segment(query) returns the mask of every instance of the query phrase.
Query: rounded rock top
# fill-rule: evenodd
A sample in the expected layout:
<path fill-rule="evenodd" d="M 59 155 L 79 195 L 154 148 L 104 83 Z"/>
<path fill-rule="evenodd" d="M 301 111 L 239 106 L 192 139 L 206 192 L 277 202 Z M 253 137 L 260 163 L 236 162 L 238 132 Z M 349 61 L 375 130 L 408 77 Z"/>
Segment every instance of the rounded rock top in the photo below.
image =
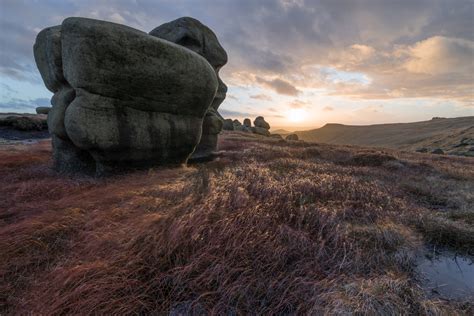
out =
<path fill-rule="evenodd" d="M 269 123 L 265 121 L 264 117 L 260 116 L 259 116 L 255 118 L 254 122 L 254 126 L 256 127 L 263 128 L 269 130 L 270 128 L 270 127 Z"/>

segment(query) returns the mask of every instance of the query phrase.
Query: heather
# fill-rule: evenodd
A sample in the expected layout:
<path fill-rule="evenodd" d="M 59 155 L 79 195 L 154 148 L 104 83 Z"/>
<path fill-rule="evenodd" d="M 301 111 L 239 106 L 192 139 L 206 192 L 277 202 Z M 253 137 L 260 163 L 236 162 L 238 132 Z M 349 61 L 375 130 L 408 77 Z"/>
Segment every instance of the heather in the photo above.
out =
<path fill-rule="evenodd" d="M 430 296 L 422 290 L 414 270 L 416 259 L 428 247 L 446 248 L 467 255 L 473 255 L 474 159 L 468 158 L 404 152 L 392 150 L 277 140 L 239 132 L 225 132 L 219 140 L 220 154 L 215 160 L 176 168 L 159 168 L 103 178 L 74 177 L 57 174 L 51 170 L 51 148 L 47 142 L 30 145 L 6 146 L 0 149 L 0 244 L 0 314 L 159 314 L 171 312 L 177 314 L 382 314 L 386 315 L 415 314 L 429 315 L 473 313 L 473 305 L 468 301 L 447 301 Z"/>

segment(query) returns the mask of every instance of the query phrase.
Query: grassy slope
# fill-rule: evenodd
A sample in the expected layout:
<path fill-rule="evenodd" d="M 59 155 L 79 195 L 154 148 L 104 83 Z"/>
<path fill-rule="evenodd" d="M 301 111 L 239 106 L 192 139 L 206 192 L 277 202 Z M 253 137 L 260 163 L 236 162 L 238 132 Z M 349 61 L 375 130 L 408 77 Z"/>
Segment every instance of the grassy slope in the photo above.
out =
<path fill-rule="evenodd" d="M 151 170 L 105 179 L 73 179 L 50 172 L 50 148 L 47 142 L 29 146 L 3 147 L 0 151 L 0 259 L 0 314 L 20 314 L 28 312 L 46 314 L 105 314 L 156 313 L 169 311 L 226 314 L 325 313 L 332 314 L 363 313 L 396 314 L 458 314 L 474 312 L 472 304 L 441 301 L 425 297 L 417 284 L 412 270 L 415 257 L 425 240 L 468 252 L 474 249 L 473 207 L 474 203 L 474 159 L 399 152 L 388 150 L 382 152 L 363 148 L 279 141 L 238 133 L 225 133 L 219 142 L 224 154 L 218 160 L 185 168 Z"/>
<path fill-rule="evenodd" d="M 303 140 L 321 142 L 335 144 L 349 144 L 356 145 L 395 148 L 409 150 L 414 150 L 419 147 L 451 149 L 453 145 L 460 143 L 461 139 L 468 137 L 474 140 L 474 116 L 448 119 L 435 119 L 428 121 L 412 123 L 383 124 L 364 126 L 354 126 L 338 124 L 328 124 L 321 128 L 297 133 Z"/>

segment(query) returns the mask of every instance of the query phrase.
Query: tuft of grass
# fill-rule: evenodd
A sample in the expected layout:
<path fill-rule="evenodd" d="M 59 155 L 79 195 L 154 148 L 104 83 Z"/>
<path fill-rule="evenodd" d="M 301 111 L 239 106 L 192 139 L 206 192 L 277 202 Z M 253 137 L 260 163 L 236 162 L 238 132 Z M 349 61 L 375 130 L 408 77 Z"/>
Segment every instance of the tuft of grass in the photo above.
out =
<path fill-rule="evenodd" d="M 466 224 L 470 225 L 474 225 L 474 211 L 453 211 L 448 214 L 448 218 L 455 221 L 464 221 Z"/>
<path fill-rule="evenodd" d="M 372 153 L 373 152 L 369 152 L 367 153 L 358 153 L 352 156 L 348 162 L 350 164 L 356 165 L 357 166 L 361 166 L 376 167 L 381 166 L 385 163 L 392 161 L 396 161 L 398 159 L 393 156 L 382 152 L 378 152 Z"/>
<path fill-rule="evenodd" d="M 382 267 L 384 271 L 395 268 L 395 270 L 400 269 L 404 271 L 411 271 L 416 258 L 415 249 L 420 246 L 420 241 L 410 228 L 402 225 L 389 222 L 376 224 L 366 225 L 352 224 L 348 226 L 347 235 L 353 245 L 359 250 L 355 253 L 357 257 L 352 259 L 356 261 L 358 256 L 362 266 L 366 270 L 375 270 Z"/>
<path fill-rule="evenodd" d="M 429 179 L 423 179 L 426 181 L 413 180 L 407 181 L 402 182 L 402 189 L 406 192 L 411 195 L 418 201 L 416 202 L 435 210 L 442 209 L 450 209 L 459 207 L 456 200 L 450 197 L 447 191 L 437 187 L 435 183 L 427 181 Z M 440 181 L 437 179 L 433 179 L 433 181 Z"/>
<path fill-rule="evenodd" d="M 465 315 L 471 308 L 460 304 L 457 306 L 449 306 L 438 300 L 430 300 L 425 298 L 421 289 L 413 286 L 409 279 L 399 276 L 389 274 L 367 279 L 358 278 L 342 286 L 337 287 L 332 291 L 325 295 L 326 305 L 331 306 L 327 313 L 331 315 Z"/>
<path fill-rule="evenodd" d="M 0 306 L 8 307 L 13 304 L 17 304 L 22 298 L 18 293 L 31 279 L 36 271 L 38 271 L 50 269 L 53 264 L 58 261 L 70 245 L 70 240 L 71 236 L 79 231 L 79 227 L 85 224 L 86 220 L 83 210 L 77 209 L 65 209 L 59 214 L 51 212 L 40 217 L 34 217 L 22 223 L 10 225 L 6 228 L 0 231 L 0 249 L 2 249 L 2 254 L 0 257 L 0 271 L 3 281 L 0 287 L 2 295 L 0 295 Z"/>
<path fill-rule="evenodd" d="M 472 255 L 474 254 L 474 227 L 470 224 L 460 221 L 455 221 L 445 217 L 447 216 L 432 214 L 425 214 L 417 224 L 419 229 L 427 240 L 428 242 L 437 244 L 442 246 L 454 248 L 459 251 L 465 252 Z"/>

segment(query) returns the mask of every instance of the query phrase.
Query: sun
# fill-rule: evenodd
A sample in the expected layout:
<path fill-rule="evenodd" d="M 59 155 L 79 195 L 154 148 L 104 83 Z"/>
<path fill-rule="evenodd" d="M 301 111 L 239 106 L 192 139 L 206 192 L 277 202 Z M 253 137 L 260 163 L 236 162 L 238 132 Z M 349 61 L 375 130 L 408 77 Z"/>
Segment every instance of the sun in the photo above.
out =
<path fill-rule="evenodd" d="M 300 122 L 306 119 L 307 115 L 307 112 L 303 109 L 292 109 L 288 112 L 287 116 L 288 120 L 292 122 Z"/>

